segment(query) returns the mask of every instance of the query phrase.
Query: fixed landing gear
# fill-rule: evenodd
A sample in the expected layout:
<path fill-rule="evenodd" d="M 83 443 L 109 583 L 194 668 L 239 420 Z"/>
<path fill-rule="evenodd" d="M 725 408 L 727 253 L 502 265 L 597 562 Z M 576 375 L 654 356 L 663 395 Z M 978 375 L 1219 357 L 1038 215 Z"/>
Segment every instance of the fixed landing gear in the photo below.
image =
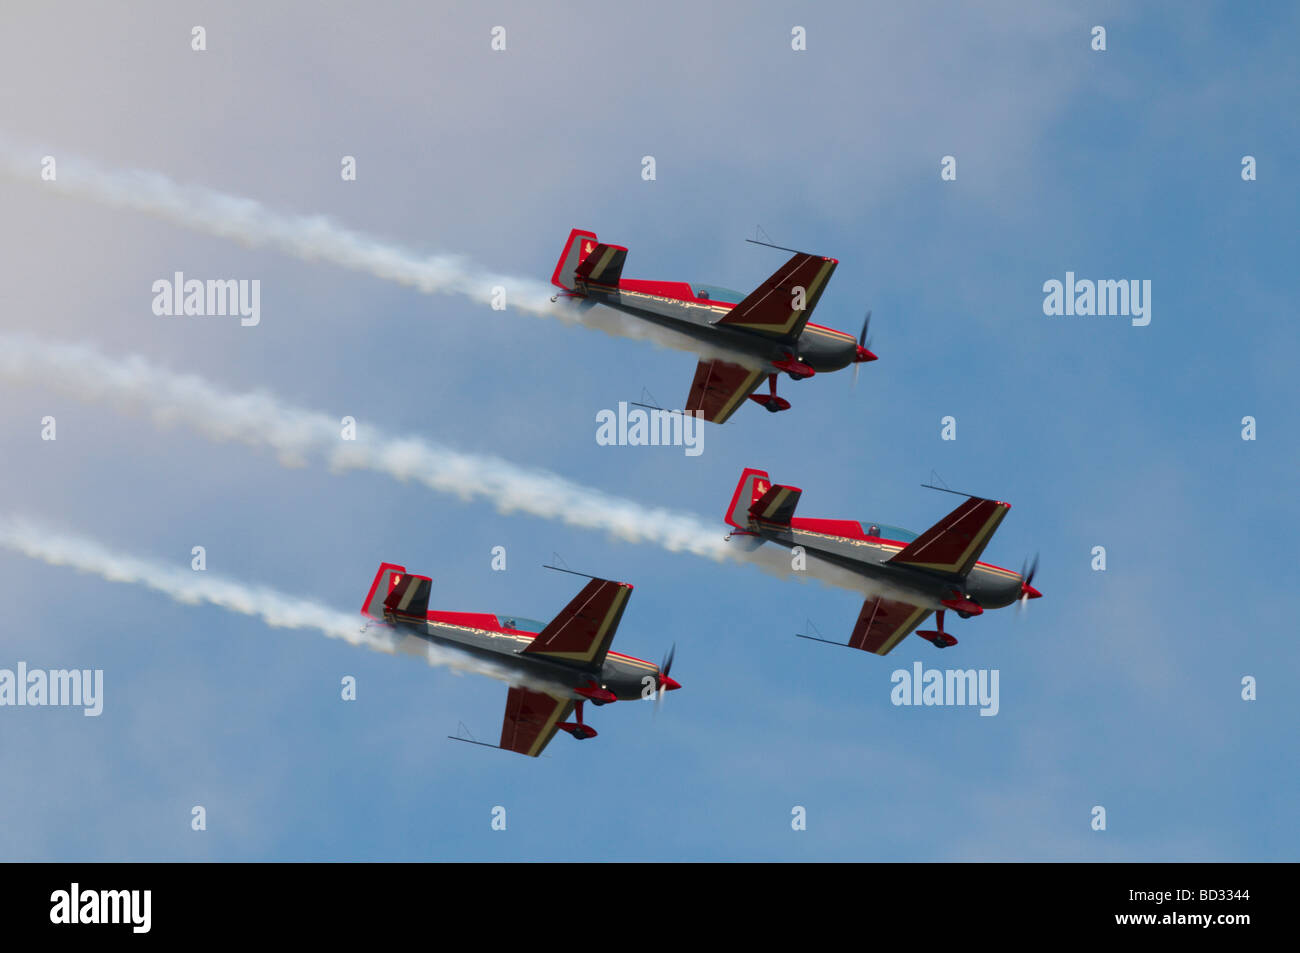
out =
<path fill-rule="evenodd" d="M 556 727 L 567 732 L 577 740 L 584 740 L 597 736 L 597 731 L 583 722 L 583 713 L 584 701 L 580 700 L 575 703 L 576 722 L 559 722 Z"/>
<path fill-rule="evenodd" d="M 791 405 L 789 401 L 777 395 L 776 388 L 777 374 L 773 373 L 768 375 L 769 385 L 769 394 L 750 394 L 749 399 L 759 404 L 771 413 L 775 413 L 790 409 Z"/>
<path fill-rule="evenodd" d="M 957 644 L 957 639 L 943 631 L 943 623 L 945 610 L 937 610 L 936 615 L 937 630 L 918 631 L 917 635 L 931 642 L 937 648 L 942 649 Z"/>

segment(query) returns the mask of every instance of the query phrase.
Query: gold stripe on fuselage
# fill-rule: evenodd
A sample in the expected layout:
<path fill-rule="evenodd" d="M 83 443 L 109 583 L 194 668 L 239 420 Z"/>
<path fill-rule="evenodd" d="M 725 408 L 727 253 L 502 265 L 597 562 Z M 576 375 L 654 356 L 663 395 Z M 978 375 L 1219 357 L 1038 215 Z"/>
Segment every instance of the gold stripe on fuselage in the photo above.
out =
<path fill-rule="evenodd" d="M 534 634 L 515 632 L 505 632 L 455 624 L 433 620 L 424 620 L 429 627 L 454 630 L 492 638 L 508 639 L 526 646 L 538 637 Z M 618 652 L 608 651 L 606 657 L 611 657 L 618 662 L 656 672 L 660 669 L 657 664 Z M 420 621 L 413 617 L 408 616 L 405 621 L 412 622 Z"/>
<path fill-rule="evenodd" d="M 810 323 L 805 326 L 805 333 L 812 333 L 844 340 L 856 342 L 856 339 L 850 334 Z"/>

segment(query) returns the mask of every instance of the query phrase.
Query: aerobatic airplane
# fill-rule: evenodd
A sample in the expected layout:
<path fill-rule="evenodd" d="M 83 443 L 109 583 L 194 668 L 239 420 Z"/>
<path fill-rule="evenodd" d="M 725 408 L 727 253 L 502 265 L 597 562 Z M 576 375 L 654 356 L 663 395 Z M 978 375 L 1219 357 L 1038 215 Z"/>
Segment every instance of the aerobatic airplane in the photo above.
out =
<path fill-rule="evenodd" d="M 616 701 L 649 698 L 657 692 L 656 704 L 661 703 L 665 692 L 681 687 L 669 674 L 675 650 L 671 650 L 662 666 L 609 650 L 633 587 L 629 584 L 594 578 L 547 624 L 514 616 L 429 610 L 431 578 L 408 574 L 403 566 L 384 562 L 376 575 L 362 609 L 363 615 L 435 644 L 448 645 L 518 673 L 523 684 L 555 686 L 547 690 L 515 686 L 509 688 L 500 742 L 495 747 L 537 757 L 559 729 L 579 740 L 595 737 L 598 732 L 583 721 L 583 707 L 587 700 L 598 706 Z"/>
<path fill-rule="evenodd" d="M 628 248 L 600 243 L 593 232 L 573 228 L 552 277 L 552 283 L 585 306 L 601 304 L 679 332 L 714 348 L 743 356 L 748 366 L 720 359 L 700 359 L 684 410 L 723 424 L 747 398 L 774 412 L 790 409 L 790 402 L 776 393 L 777 375 L 785 372 L 793 381 L 878 359 L 865 345 L 870 318 L 869 311 L 858 338 L 808 321 L 838 262 L 834 259 L 798 252 L 749 295 L 700 283 L 625 279 L 621 276 Z M 767 394 L 754 394 L 765 376 L 768 382 Z"/>
<path fill-rule="evenodd" d="M 937 613 L 937 629 L 916 632 L 940 649 L 957 644 L 957 639 L 943 630 L 945 611 L 953 610 L 962 618 L 1042 596 L 1032 585 L 1038 562 L 1020 574 L 978 560 L 1011 504 L 971 496 L 920 536 L 895 527 L 852 520 L 802 518 L 793 516 L 802 491 L 794 486 L 774 485 L 764 470 L 745 469 L 725 517 L 735 536 L 746 538 L 755 547 L 769 540 L 787 547 L 801 546 L 806 554 L 851 571 L 879 584 L 890 596 L 868 596 L 846 646 L 885 656 L 933 612 Z"/>

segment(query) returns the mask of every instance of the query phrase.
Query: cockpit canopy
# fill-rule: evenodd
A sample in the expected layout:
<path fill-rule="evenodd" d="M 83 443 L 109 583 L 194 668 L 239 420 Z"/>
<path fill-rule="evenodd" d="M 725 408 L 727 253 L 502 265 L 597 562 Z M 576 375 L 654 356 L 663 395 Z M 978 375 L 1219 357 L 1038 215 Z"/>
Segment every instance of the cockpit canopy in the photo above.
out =
<path fill-rule="evenodd" d="M 863 520 L 861 524 L 866 535 L 907 543 L 916 539 L 919 535 L 899 527 L 881 523 L 874 523 Z"/>
<path fill-rule="evenodd" d="M 500 627 L 524 632 L 539 633 L 545 628 L 546 623 L 518 616 L 496 615 Z"/>
<path fill-rule="evenodd" d="M 692 290 L 697 298 L 705 298 L 717 302 L 736 304 L 743 301 L 747 294 L 719 286 L 701 283 L 691 282 Z"/>

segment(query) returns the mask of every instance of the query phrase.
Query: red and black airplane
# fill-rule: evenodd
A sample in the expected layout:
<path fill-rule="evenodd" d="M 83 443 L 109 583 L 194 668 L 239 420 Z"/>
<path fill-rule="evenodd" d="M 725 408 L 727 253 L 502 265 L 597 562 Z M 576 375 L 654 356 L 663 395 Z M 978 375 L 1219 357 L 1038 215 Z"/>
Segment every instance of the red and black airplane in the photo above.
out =
<path fill-rule="evenodd" d="M 733 527 L 732 536 L 749 537 L 755 546 L 769 540 L 787 547 L 802 547 L 808 555 L 862 576 L 889 595 L 867 597 L 847 646 L 885 656 L 933 612 L 937 612 L 937 629 L 916 632 L 940 649 L 957 644 L 957 639 L 943 630 L 945 610 L 954 610 L 962 619 L 1042 595 L 1032 584 L 1038 561 L 1021 574 L 978 560 L 1011 504 L 971 496 L 920 536 L 895 527 L 853 520 L 801 518 L 793 516 L 802 491 L 796 487 L 773 484 L 765 470 L 745 469 L 724 519 Z"/>
<path fill-rule="evenodd" d="M 798 252 L 749 295 L 714 286 L 689 282 L 634 280 L 621 277 L 628 248 L 600 243 L 593 232 L 573 228 L 553 274 L 552 283 L 585 305 L 601 304 L 670 329 L 737 357 L 739 361 L 700 358 L 685 408 L 716 424 L 725 422 L 747 397 L 773 413 L 791 408 L 789 401 L 776 394 L 777 375 L 785 372 L 793 381 L 878 359 L 866 346 L 869 312 L 858 337 L 808 321 L 838 263 L 835 259 Z M 766 375 L 769 393 L 754 394 Z"/>
<path fill-rule="evenodd" d="M 537 757 L 559 729 L 580 740 L 596 737 L 597 731 L 583 721 L 583 707 L 587 700 L 598 706 L 621 700 L 648 699 L 681 687 L 669 674 L 674 653 L 671 649 L 663 666 L 609 650 L 633 586 L 593 577 L 556 617 L 546 624 L 515 616 L 428 610 L 431 578 L 408 574 L 402 565 L 382 563 L 362 607 L 362 614 L 409 635 L 482 658 L 519 675 L 521 684 L 552 686 L 544 690 L 519 685 L 509 688 L 500 742 L 496 747 Z"/>

